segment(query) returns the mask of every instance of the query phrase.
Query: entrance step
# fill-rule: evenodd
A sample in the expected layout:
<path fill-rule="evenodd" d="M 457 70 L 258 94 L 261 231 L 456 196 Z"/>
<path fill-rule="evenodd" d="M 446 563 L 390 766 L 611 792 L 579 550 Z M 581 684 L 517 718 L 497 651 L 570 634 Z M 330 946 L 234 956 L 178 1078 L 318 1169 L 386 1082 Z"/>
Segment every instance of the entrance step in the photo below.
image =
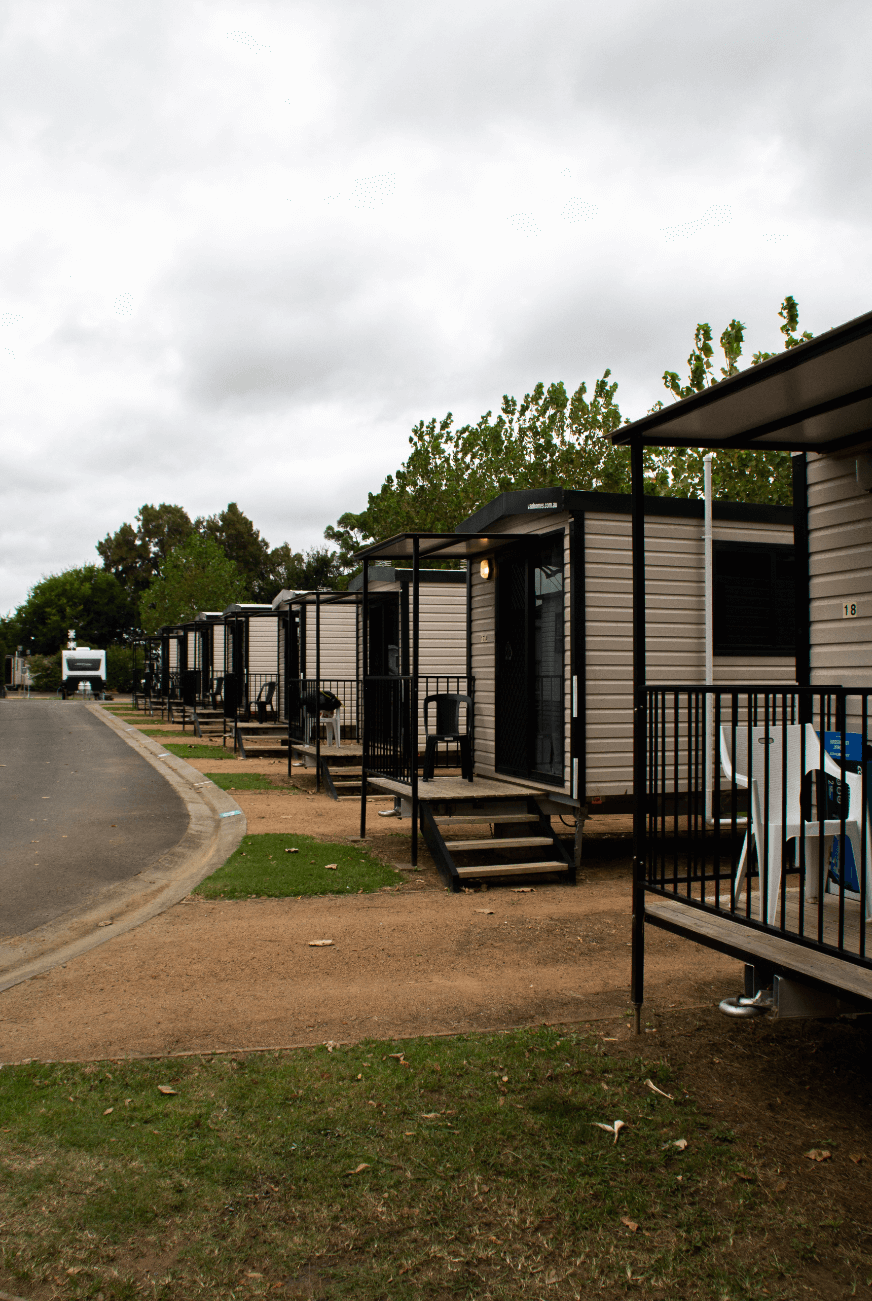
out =
<path fill-rule="evenodd" d="M 462 881 L 487 878 L 537 876 L 557 873 L 574 885 L 576 877 L 574 864 L 551 828 L 550 819 L 543 814 L 534 797 L 524 798 L 525 812 L 519 811 L 517 798 L 508 797 L 504 804 L 510 803 L 510 811 L 500 812 L 500 802 L 491 798 L 476 812 L 467 814 L 435 813 L 425 799 L 421 804 L 421 825 L 425 841 L 446 884 L 455 892 L 460 891 Z M 493 835 L 491 830 L 504 825 L 512 829 L 526 824 L 530 834 Z M 480 835 L 469 835 L 476 824 L 482 829 Z M 455 827 L 462 835 L 456 838 L 447 835 Z M 454 856 L 461 856 L 464 861 L 456 862 Z M 495 854 L 504 861 L 494 862 Z M 476 861 L 468 862 L 469 856 L 474 856 Z"/>

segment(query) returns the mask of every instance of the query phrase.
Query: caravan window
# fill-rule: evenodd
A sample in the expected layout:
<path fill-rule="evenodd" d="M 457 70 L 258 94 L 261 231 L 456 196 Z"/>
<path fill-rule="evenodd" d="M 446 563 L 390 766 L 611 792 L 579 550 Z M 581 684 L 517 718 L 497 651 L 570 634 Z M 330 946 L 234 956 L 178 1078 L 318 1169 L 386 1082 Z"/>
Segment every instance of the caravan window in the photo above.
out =
<path fill-rule="evenodd" d="M 715 654 L 737 656 L 789 656 L 795 653 L 795 596 L 794 551 L 793 546 L 715 541 L 713 547 L 713 637 Z"/>

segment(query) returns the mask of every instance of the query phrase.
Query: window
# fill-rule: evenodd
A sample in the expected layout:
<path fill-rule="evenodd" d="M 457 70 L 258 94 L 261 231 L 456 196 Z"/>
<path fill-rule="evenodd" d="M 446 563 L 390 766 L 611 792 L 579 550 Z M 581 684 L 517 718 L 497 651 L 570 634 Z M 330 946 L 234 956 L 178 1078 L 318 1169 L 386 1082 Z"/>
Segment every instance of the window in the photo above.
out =
<path fill-rule="evenodd" d="M 713 638 L 715 655 L 746 656 L 786 656 L 795 653 L 795 595 L 794 550 L 793 546 L 715 541 L 713 545 Z"/>

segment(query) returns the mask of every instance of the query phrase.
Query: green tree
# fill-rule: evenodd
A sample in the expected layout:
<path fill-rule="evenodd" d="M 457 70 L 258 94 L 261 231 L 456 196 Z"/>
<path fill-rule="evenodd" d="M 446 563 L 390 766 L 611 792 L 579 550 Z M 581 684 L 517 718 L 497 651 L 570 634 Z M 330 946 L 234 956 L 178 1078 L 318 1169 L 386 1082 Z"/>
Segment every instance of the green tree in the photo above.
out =
<path fill-rule="evenodd" d="M 160 627 L 189 621 L 201 610 L 221 610 L 230 604 L 246 600 L 246 583 L 233 561 L 229 560 L 217 542 L 194 532 L 170 553 L 163 564 L 161 573 L 155 576 L 142 598 L 140 609 L 140 626 L 148 633 L 156 632 Z"/>
<path fill-rule="evenodd" d="M 21 643 L 39 654 L 52 655 L 67 645 L 68 629 L 76 629 L 78 643 L 101 648 L 124 639 L 135 621 L 135 611 L 122 584 L 111 574 L 95 565 L 87 565 L 44 578 L 32 588 L 26 600 L 16 612 L 15 619 L 20 631 Z"/>
<path fill-rule="evenodd" d="M 218 544 L 226 557 L 235 565 L 244 582 L 250 599 L 254 601 L 271 600 L 274 595 L 269 570 L 269 545 L 248 517 L 239 508 L 235 502 L 230 502 L 225 510 L 206 518 L 198 518 L 193 527 L 205 537 Z"/>
<path fill-rule="evenodd" d="M 288 543 L 269 552 L 269 567 L 271 599 L 283 588 L 291 590 L 314 590 L 335 589 L 341 581 L 342 570 L 338 554 L 326 548 L 313 548 L 305 553 L 294 552 Z"/>
<path fill-rule="evenodd" d="M 124 522 L 117 531 L 96 544 L 96 548 L 106 570 L 114 575 L 127 590 L 134 605 L 156 575 L 173 549 L 186 540 L 195 527 L 182 506 L 162 503 L 158 506 L 144 504 L 136 514 L 136 526 Z"/>
<path fill-rule="evenodd" d="M 792 481 L 791 458 L 787 452 L 730 451 L 715 452 L 712 468 L 713 497 L 728 500 L 788 505 L 792 502 Z M 659 488 L 663 495 L 698 498 L 704 493 L 704 451 L 699 449 L 665 449 L 656 456 Z M 677 371 L 666 371 L 663 376 L 664 386 L 679 400 L 720 382 L 714 371 L 711 325 L 701 322 L 696 328 L 693 347 L 687 360 L 688 380 L 683 384 Z M 721 334 L 719 342 L 727 362 L 719 371 L 722 379 L 738 373 L 746 325 L 734 318 Z M 782 303 L 779 313 L 785 350 L 814 338 L 807 330 L 798 336 L 799 310 L 795 299 L 789 295 Z M 770 352 L 756 352 L 751 364 L 758 364 L 777 354 Z"/>
<path fill-rule="evenodd" d="M 353 552 L 366 543 L 405 531 L 447 532 L 503 490 L 559 486 L 579 489 L 624 492 L 629 486 L 629 455 L 626 449 L 614 448 L 606 437 L 622 423 L 616 396 L 617 384 L 607 369 L 589 396 L 584 382 L 569 397 L 563 383 L 539 384 L 521 401 L 506 395 L 495 419 L 489 410 L 475 424 L 454 428 L 452 414 L 415 425 L 410 438 L 411 454 L 395 475 L 387 477 L 378 492 L 369 494 L 367 507 L 358 514 L 348 512 L 325 530 L 325 537 L 339 547 L 339 564 L 349 569 Z"/>

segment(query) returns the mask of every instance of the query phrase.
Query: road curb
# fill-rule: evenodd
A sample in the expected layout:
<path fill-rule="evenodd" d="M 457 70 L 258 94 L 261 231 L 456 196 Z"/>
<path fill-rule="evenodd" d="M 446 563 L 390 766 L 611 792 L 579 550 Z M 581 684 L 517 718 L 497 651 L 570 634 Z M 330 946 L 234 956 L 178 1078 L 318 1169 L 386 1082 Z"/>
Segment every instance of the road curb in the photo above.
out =
<path fill-rule="evenodd" d="M 85 911 L 70 912 L 17 939 L 0 944 L 0 992 L 69 961 L 155 917 L 191 892 L 203 879 L 224 864 L 238 846 L 247 830 L 246 818 L 233 798 L 180 758 L 168 753 L 162 746 L 96 704 L 87 707 L 117 733 L 167 780 L 185 804 L 189 820 L 188 829 L 174 847 L 163 853 L 154 864 L 130 879 L 99 892 Z"/>

